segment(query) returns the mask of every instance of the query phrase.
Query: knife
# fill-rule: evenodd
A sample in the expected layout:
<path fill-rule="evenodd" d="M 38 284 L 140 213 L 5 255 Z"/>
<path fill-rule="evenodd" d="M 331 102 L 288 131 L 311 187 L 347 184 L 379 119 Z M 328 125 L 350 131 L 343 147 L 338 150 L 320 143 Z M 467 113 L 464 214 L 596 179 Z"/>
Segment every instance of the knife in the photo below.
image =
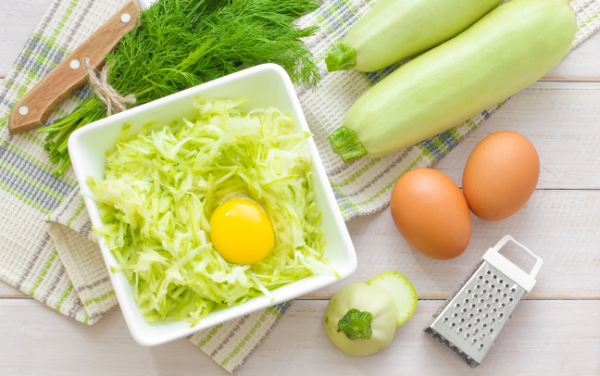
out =
<path fill-rule="evenodd" d="M 53 111 L 61 102 L 74 93 L 89 81 L 83 65 L 83 59 L 88 57 L 90 66 L 96 71 L 102 67 L 106 61 L 105 57 L 120 41 L 123 35 L 129 32 L 137 25 L 141 10 L 146 10 L 159 0 L 133 0 L 128 3 L 59 64 L 54 68 L 16 103 L 12 110 L 9 120 L 9 134 L 14 135 L 37 128 L 42 127 Z"/>

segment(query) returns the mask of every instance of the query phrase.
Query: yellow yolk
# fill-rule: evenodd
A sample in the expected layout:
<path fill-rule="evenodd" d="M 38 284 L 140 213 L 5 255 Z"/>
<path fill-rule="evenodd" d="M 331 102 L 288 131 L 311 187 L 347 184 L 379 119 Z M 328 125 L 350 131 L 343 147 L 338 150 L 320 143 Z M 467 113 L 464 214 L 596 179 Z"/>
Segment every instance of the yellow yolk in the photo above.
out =
<path fill-rule="evenodd" d="M 269 219 L 266 214 L 258 204 L 248 199 L 230 199 L 220 204 L 211 216 L 210 223 L 211 228 L 210 235 L 213 246 L 228 262 L 239 264 L 252 264 L 260 262 L 269 254 L 274 244 L 274 233 Z"/>

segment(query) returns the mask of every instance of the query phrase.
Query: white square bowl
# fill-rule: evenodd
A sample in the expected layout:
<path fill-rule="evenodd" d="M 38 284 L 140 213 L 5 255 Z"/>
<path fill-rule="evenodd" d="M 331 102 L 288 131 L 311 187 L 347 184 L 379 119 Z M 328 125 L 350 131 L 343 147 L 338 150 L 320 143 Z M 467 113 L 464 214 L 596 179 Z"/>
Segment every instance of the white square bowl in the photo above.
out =
<path fill-rule="evenodd" d="M 189 118 L 198 114 L 193 104 L 197 95 L 223 99 L 236 99 L 243 97 L 250 101 L 240 108 L 247 111 L 256 108 L 275 107 L 291 115 L 299 131 L 310 132 L 290 78 L 280 66 L 273 64 L 266 64 L 244 70 L 132 109 L 88 125 L 74 132 L 69 139 L 69 153 L 76 176 L 83 194 L 90 191 L 85 179 L 89 176 L 103 178 L 106 167 L 105 151 L 113 148 L 125 122 L 131 123 L 131 134 L 135 135 L 143 125 L 151 121 L 158 121 L 157 126 L 164 126 L 176 119 Z M 110 277 L 128 327 L 134 339 L 142 346 L 153 346 L 193 334 L 198 331 L 247 314 L 320 289 L 338 281 L 335 276 L 316 276 L 303 279 L 272 291 L 275 300 L 262 296 L 252 299 L 241 305 L 227 308 L 210 314 L 193 328 L 186 322 L 150 324 L 145 321 L 133 298 L 133 289 L 123 273 L 113 273 L 109 270 Z M 326 239 L 325 254 L 342 279 L 352 274 L 357 268 L 356 253 L 335 199 L 314 142 L 311 137 L 309 144 L 312 159 L 317 208 L 322 212 L 321 225 Z M 84 198 L 93 226 L 102 227 L 98 206 L 91 198 Z M 102 239 L 98 241 L 107 267 L 119 264 Z"/>

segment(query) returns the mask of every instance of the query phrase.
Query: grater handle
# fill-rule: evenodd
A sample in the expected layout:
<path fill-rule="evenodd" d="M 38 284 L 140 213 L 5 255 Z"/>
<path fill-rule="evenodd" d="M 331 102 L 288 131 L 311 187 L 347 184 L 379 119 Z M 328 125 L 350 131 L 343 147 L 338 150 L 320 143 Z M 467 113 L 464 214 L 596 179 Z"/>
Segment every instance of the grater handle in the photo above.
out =
<path fill-rule="evenodd" d="M 505 235 L 492 249 L 497 252 L 509 241 L 511 241 L 525 251 L 536 261 L 534 266 L 532 270 L 529 274 L 532 278 L 536 277 L 543 263 L 542 259 L 536 255 L 525 246 L 517 241 L 510 235 Z"/>
<path fill-rule="evenodd" d="M 505 235 L 495 246 L 489 249 L 483 257 L 483 259 L 489 262 L 511 277 L 516 282 L 529 292 L 530 292 L 535 284 L 535 279 L 544 261 L 522 244 L 518 242 L 510 235 Z M 534 266 L 531 272 L 528 274 L 523 271 L 499 253 L 499 250 L 510 240 L 523 250 L 535 260 Z"/>

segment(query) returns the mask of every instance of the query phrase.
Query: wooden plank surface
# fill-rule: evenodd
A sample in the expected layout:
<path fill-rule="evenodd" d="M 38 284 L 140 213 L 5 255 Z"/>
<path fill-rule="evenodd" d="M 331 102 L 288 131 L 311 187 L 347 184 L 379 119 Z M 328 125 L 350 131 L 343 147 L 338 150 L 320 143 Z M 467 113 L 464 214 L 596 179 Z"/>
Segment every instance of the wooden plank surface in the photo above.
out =
<path fill-rule="evenodd" d="M 33 299 L 28 295 L 27 295 L 2 281 L 0 281 L 0 299 L 4 299 L 25 298 L 29 298 Z"/>
<path fill-rule="evenodd" d="M 600 189 L 600 148 L 597 143 L 600 138 L 600 83 L 580 82 L 538 82 L 509 100 L 507 104 L 493 114 L 480 128 L 473 132 L 448 155 L 437 163 L 435 168 L 450 176 L 458 185 L 462 187 L 462 173 L 468 157 L 475 146 L 487 135 L 502 130 L 512 130 L 523 134 L 533 142 L 540 156 L 541 172 L 537 189 Z"/>
<path fill-rule="evenodd" d="M 375 275 L 390 270 L 396 270 L 406 275 L 415 285 L 420 298 L 442 298 L 448 296 L 456 286 L 473 268 L 487 249 L 493 245 L 505 234 L 511 234 L 546 261 L 537 279 L 538 283 L 529 298 L 538 299 L 570 298 L 591 299 L 600 299 L 600 255 L 598 243 L 600 236 L 600 191 L 568 190 L 537 191 L 525 207 L 512 217 L 501 222 L 487 222 L 472 216 L 473 230 L 471 242 L 465 253 L 455 259 L 444 261 L 430 259 L 411 248 L 397 231 L 393 223 L 388 208 L 373 215 L 354 219 L 347 224 L 357 252 L 359 267 L 356 272 L 345 280 L 308 295 L 303 298 L 328 298 L 341 287 L 353 282 L 365 281 Z M 527 256 L 513 248 L 508 248 L 504 254 L 527 271 L 531 266 Z M 0 287 L 0 297 L 14 298 L 28 296 L 2 283 Z"/>
<path fill-rule="evenodd" d="M 600 137 L 600 104 L 600 83 L 590 82 L 538 82 L 514 97 L 502 108 L 496 112 L 478 129 L 473 132 L 453 150 L 451 154 L 438 162 L 435 168 L 445 173 L 462 187 L 462 173 L 468 157 L 475 146 L 487 135 L 502 130 L 510 130 L 520 132 L 530 139 L 536 147 L 540 156 L 542 170 L 537 189 L 600 189 L 600 149 L 597 142 Z"/>
<path fill-rule="evenodd" d="M 545 299 L 564 298 L 600 299 L 600 255 L 598 243 L 600 236 L 600 191 L 537 191 L 525 207 L 512 217 L 501 222 L 487 222 L 472 216 L 473 222 L 472 238 L 468 248 L 462 255 L 452 260 L 442 261 L 430 259 L 411 248 L 397 231 L 388 209 L 370 216 L 353 219 L 348 225 L 357 253 L 359 266 L 356 272 L 345 280 L 309 295 L 315 298 L 327 298 L 341 287 L 353 282 L 365 281 L 375 275 L 390 270 L 396 270 L 406 275 L 412 281 L 421 299 L 447 297 L 462 280 L 470 273 L 487 249 L 495 244 L 506 234 L 510 234 L 544 259 L 544 265 L 537 279 L 537 283 L 529 298 Z M 525 270 L 530 270 L 533 264 L 525 254 L 514 248 L 508 248 L 502 253 Z"/>
<path fill-rule="evenodd" d="M 0 0 L 0 78 L 4 78 L 28 39 L 53 0 Z"/>
<path fill-rule="evenodd" d="M 0 78 L 5 77 L 26 41 L 36 27 L 52 0 L 21 0 L 17 1 L 1 0 L 0 5 L 0 48 Z M 543 80 L 592 81 L 600 81 L 600 34 L 596 34 L 564 59 L 561 63 L 545 76 Z"/>
<path fill-rule="evenodd" d="M 481 366 L 474 370 L 470 369 L 455 355 L 432 340 L 421 331 L 432 322 L 431 314 L 441 305 L 442 301 L 420 301 L 413 317 L 397 329 L 393 343 L 383 351 L 365 358 L 355 358 L 344 355 L 329 341 L 322 325 L 322 314 L 327 302 L 323 301 L 295 302 L 284 319 L 274 330 L 270 339 L 264 342 L 243 370 L 244 376 L 271 374 L 276 375 L 362 375 L 475 376 L 479 375 L 494 376 L 517 375 L 521 376 L 560 375 L 600 375 L 600 361 L 597 355 L 600 350 L 600 301 L 572 301 L 524 301 L 520 303 L 507 326 L 503 331 Z"/>
<path fill-rule="evenodd" d="M 485 375 L 489 376 L 520 375 L 599 375 L 600 369 L 600 301 L 569 300 L 559 301 L 524 301 L 520 303 L 512 317 L 481 366 L 473 371 L 460 359 L 424 334 L 422 330 L 432 322 L 431 315 L 443 301 L 420 301 L 413 317 L 398 329 L 391 345 L 380 353 L 365 358 L 354 358 L 341 353 L 328 339 L 322 323 L 322 313 L 328 301 L 295 301 L 282 319 L 242 369 L 242 376 L 275 375 L 417 375 L 422 376 Z M 0 300 L 0 329 L 3 339 L 0 343 L 2 374 L 11 375 L 129 375 L 228 375 L 218 365 L 185 340 L 179 340 L 159 347 L 145 348 L 135 344 L 129 334 L 120 311 L 115 308 L 94 326 L 84 325 L 47 309 L 35 300 Z"/>
<path fill-rule="evenodd" d="M 577 81 L 600 81 L 600 34 L 597 33 L 565 57 L 561 63 L 560 63 L 545 76 L 542 80 Z"/>
<path fill-rule="evenodd" d="M 544 259 L 544 266 L 537 278 L 538 282 L 529 297 L 536 299 L 574 298 L 585 299 L 600 299 L 600 255 L 598 241 L 600 237 L 600 191 L 569 190 L 537 191 L 527 205 L 511 218 L 498 222 L 487 222 L 472 216 L 473 228 L 471 243 L 465 253 L 455 259 L 444 261 L 430 259 L 411 248 L 397 231 L 387 209 L 373 215 L 355 219 L 348 222 L 348 228 L 357 251 L 359 267 L 356 272 L 345 280 L 303 297 L 321 299 L 328 298 L 344 285 L 359 281 L 365 281 L 378 274 L 390 270 L 396 270 L 406 275 L 412 282 L 421 298 L 443 298 L 448 296 L 462 279 L 467 276 L 480 259 L 484 252 L 506 234 L 510 234 Z M 528 271 L 532 265 L 526 255 L 513 248 L 506 248 L 505 255 Z M 0 297 L 28 297 L 11 287 L 1 283 Z"/>

